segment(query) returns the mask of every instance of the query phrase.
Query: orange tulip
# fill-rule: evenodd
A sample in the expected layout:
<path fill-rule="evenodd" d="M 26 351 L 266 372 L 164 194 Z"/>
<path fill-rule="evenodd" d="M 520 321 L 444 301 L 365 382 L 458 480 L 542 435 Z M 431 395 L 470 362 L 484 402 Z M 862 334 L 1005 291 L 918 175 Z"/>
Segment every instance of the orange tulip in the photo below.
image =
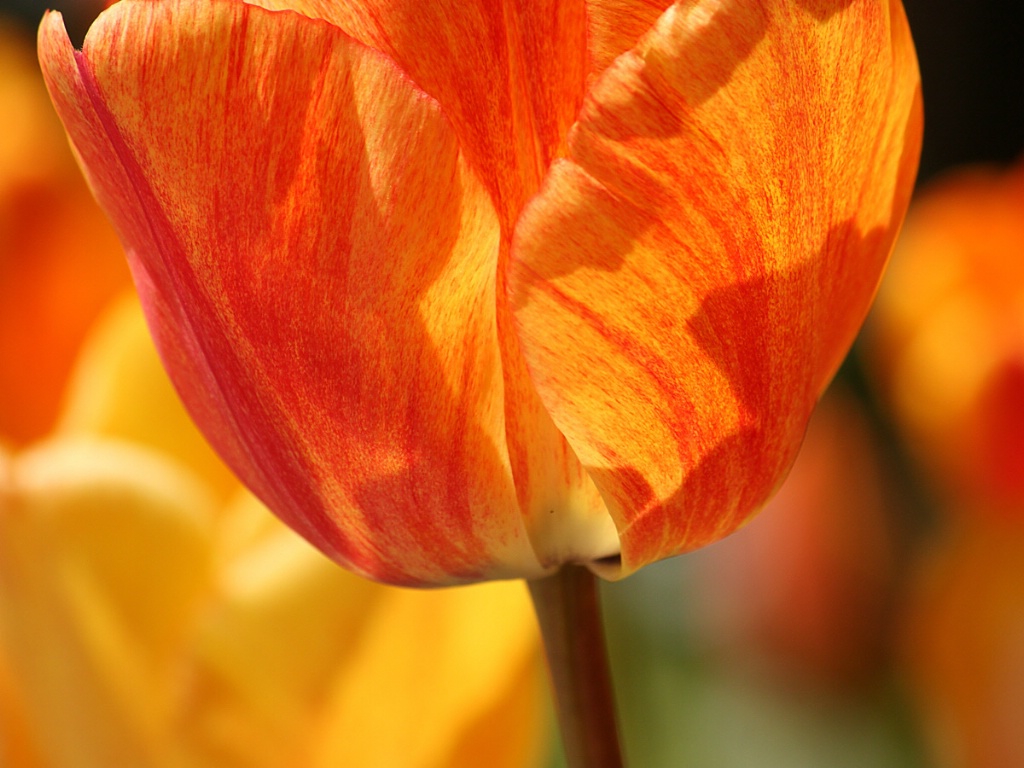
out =
<path fill-rule="evenodd" d="M 896 418 L 913 450 L 943 486 L 976 511 L 983 506 L 991 513 L 1021 519 L 1024 514 L 1024 238 L 1024 164 L 1004 172 L 983 168 L 963 169 L 927 190 L 912 210 L 872 320 L 873 351 Z"/>
<path fill-rule="evenodd" d="M 54 13 L 41 23 L 38 51 L 50 92 L 97 196 L 119 229 L 161 355 L 187 407 L 217 450 L 266 504 L 331 557 L 356 572 L 387 582 L 430 584 L 549 573 L 565 562 L 583 562 L 611 577 L 714 540 L 740 526 L 776 487 L 794 457 L 810 412 L 862 321 L 904 213 L 916 168 L 921 126 L 919 79 L 910 35 L 899 0 L 686 0 L 673 5 L 629 0 L 358 2 L 200 0 L 123 1 L 101 15 L 76 53 Z"/>

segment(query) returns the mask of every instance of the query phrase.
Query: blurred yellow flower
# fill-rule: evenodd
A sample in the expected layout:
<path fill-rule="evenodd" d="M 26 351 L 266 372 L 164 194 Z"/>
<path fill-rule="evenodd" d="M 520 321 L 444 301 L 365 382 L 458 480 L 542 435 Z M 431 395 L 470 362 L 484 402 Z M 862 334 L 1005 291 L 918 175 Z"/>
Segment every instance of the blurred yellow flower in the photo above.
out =
<path fill-rule="evenodd" d="M 14 765 L 57 767 L 175 766 L 203 768 L 305 766 L 528 766 L 540 763 L 545 731 L 544 687 L 531 609 L 522 584 L 504 583 L 426 593 L 379 586 L 343 571 L 282 525 L 237 484 L 202 443 L 164 378 L 133 298 L 114 305 L 90 338 L 75 373 L 59 429 L 50 439 L 5 459 L 0 496 L 0 731 L 9 734 L 4 759 Z"/>

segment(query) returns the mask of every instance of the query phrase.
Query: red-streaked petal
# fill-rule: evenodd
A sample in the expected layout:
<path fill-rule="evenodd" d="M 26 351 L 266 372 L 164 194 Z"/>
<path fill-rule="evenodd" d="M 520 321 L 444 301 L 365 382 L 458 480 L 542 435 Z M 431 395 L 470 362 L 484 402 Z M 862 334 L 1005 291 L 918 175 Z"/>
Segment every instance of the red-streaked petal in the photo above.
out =
<path fill-rule="evenodd" d="M 493 195 L 503 224 L 512 227 L 525 200 L 536 191 L 552 158 L 564 153 L 566 136 L 582 103 L 589 64 L 587 14 L 585 0 L 363 0 L 357 3 L 339 3 L 328 0 L 257 0 L 267 7 L 293 9 L 315 18 L 325 19 L 359 40 L 391 57 L 422 89 L 436 99 L 453 124 L 467 158 Z"/>
<path fill-rule="evenodd" d="M 671 4 L 670 0 L 587 0 L 592 74 L 600 74 L 620 55 L 632 49 L 650 29 L 662 14 Z"/>
<path fill-rule="evenodd" d="M 552 159 L 565 154 L 567 134 L 581 107 L 588 67 L 588 17 L 583 0 L 448 0 L 414 4 L 406 0 L 371 0 L 350 4 L 316 0 L 258 0 L 263 6 L 296 10 L 311 17 L 326 19 L 375 50 L 385 51 L 425 91 L 436 98 L 454 126 L 470 166 L 491 192 L 502 226 L 502 245 L 499 255 L 497 295 L 504 297 L 507 259 L 513 227 L 526 200 L 535 193 Z M 502 301 L 496 309 L 505 393 L 506 441 L 518 497 L 534 547 L 543 565 L 569 561 L 588 561 L 618 553 L 618 539 L 602 498 L 540 402 L 524 366 L 508 305 Z"/>
<path fill-rule="evenodd" d="M 557 163 L 518 225 L 513 254 L 512 295 L 523 351 L 543 401 L 603 493 L 622 536 L 624 570 L 713 541 L 738 527 L 770 494 L 793 459 L 814 402 L 840 362 L 866 312 L 906 206 L 916 168 L 921 130 L 919 79 L 910 35 L 900 3 L 881 0 L 739 2 L 735 0 L 688 0 L 671 8 L 635 50 L 624 55 L 595 83 L 570 140 L 571 158 Z"/>
<path fill-rule="evenodd" d="M 191 413 L 224 458 L 272 509 L 337 561 L 375 579 L 405 583 L 437 583 L 540 572 L 521 521 L 504 444 L 503 394 L 495 315 L 495 284 L 500 225 L 485 190 L 467 169 L 453 132 L 437 106 L 387 60 L 323 22 L 226 1 L 149 3 L 124 0 L 100 16 L 80 53 L 73 52 L 57 15 L 46 16 L 40 31 L 40 56 L 48 86 L 100 201 L 119 227 L 161 356 Z"/>

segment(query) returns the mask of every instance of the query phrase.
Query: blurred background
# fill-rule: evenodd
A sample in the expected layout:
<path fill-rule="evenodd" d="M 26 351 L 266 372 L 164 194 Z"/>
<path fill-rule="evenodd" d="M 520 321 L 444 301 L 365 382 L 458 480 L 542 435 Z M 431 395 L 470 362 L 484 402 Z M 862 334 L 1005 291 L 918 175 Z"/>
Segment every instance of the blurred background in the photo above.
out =
<path fill-rule="evenodd" d="M 44 93 L 31 48 L 45 3 L 3 0 L 0 4 L 0 475 L 20 478 L 18 502 L 29 512 L 0 527 L 0 766 L 423 766 L 496 765 L 492 744 L 509 744 L 503 765 L 558 767 L 560 762 L 528 605 L 514 589 L 475 599 L 475 588 L 422 595 L 366 585 L 322 563 L 261 511 L 202 444 L 177 406 L 145 338 L 116 239 L 90 200 Z M 863 768 L 1024 768 L 1024 136 L 1024 6 L 996 1 L 904 0 L 920 57 L 926 108 L 925 141 L 915 202 L 869 323 L 812 422 L 801 457 L 779 494 L 749 527 L 717 545 L 646 569 L 604 590 L 608 628 L 627 753 L 636 768 Z M 477 685 L 456 685 L 431 719 L 421 710 L 379 713 L 364 703 L 393 691 L 425 697 L 447 688 L 472 655 Z M 79 41 L 98 7 L 81 1 L 58 3 Z M 54 685 L 53 658 L 62 658 L 77 690 Z M 81 441 L 111 464 L 81 470 Z M 427 620 L 439 626 L 437 644 L 424 644 L 418 629 Z M 190 488 L 191 513 L 168 498 Z M 107 515 L 113 497 L 127 513 Z M 100 573 L 113 558 L 123 571 Z M 102 489 L 81 479 L 108 477 Z M 96 594 L 81 590 L 83 572 Z"/>

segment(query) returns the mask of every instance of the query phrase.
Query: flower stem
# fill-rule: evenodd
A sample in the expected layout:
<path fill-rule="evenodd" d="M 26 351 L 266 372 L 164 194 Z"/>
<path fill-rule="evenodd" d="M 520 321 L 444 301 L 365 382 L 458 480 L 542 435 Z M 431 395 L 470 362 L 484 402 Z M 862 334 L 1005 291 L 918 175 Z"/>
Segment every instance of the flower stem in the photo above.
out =
<path fill-rule="evenodd" d="M 623 764 L 617 730 L 613 689 L 608 665 L 596 578 L 588 569 L 578 566 L 565 566 L 551 576 L 528 582 L 543 639 L 553 686 L 568 768 L 622 768 Z"/>

